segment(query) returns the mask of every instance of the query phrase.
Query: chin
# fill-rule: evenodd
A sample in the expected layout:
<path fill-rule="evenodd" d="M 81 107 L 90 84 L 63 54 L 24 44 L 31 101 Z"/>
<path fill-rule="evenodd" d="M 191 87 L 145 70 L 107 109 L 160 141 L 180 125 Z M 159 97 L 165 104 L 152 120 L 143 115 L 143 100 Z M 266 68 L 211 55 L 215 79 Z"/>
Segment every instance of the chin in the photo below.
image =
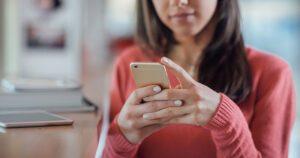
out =
<path fill-rule="evenodd" d="M 189 29 L 186 29 L 182 30 L 178 30 L 174 31 L 175 35 L 176 36 L 182 38 L 189 38 L 194 37 L 202 30 L 197 30 L 197 31 Z"/>

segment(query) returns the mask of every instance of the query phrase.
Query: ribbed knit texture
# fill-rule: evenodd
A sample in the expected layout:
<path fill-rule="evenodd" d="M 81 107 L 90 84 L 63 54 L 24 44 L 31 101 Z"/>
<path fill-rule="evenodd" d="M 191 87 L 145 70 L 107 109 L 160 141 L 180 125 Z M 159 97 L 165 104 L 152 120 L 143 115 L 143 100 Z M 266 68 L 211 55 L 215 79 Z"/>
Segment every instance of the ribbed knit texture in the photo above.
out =
<path fill-rule="evenodd" d="M 117 115 L 114 120 L 110 127 L 108 136 L 108 140 L 112 139 L 115 141 L 107 141 L 106 146 L 106 150 L 104 150 L 104 155 L 106 155 L 109 157 L 120 157 L 118 156 L 126 157 L 130 157 L 134 156 L 132 154 L 136 152 L 138 150 L 138 146 L 140 145 L 136 145 L 129 143 L 121 133 L 121 132 L 117 124 L 117 121 L 118 115 Z M 115 152 L 110 152 L 110 151 L 114 151 Z"/>
<path fill-rule="evenodd" d="M 116 61 L 112 77 L 110 93 L 111 106 L 110 117 L 111 122 L 103 157 L 108 158 L 164 158 L 168 157 L 177 158 L 192 158 L 197 157 L 212 158 L 217 157 L 232 158 L 241 157 L 254 158 L 258 157 L 275 158 L 284 158 L 288 156 L 289 139 L 291 130 L 295 119 L 295 94 L 291 70 L 288 64 L 281 59 L 275 56 L 260 52 L 251 48 L 246 48 L 247 57 L 251 68 L 253 80 L 253 85 L 251 94 L 242 103 L 237 104 L 221 92 L 221 100 L 215 114 L 208 124 L 202 127 L 180 124 L 169 126 L 151 135 L 137 145 L 129 143 L 122 134 L 117 123 L 118 114 L 122 108 L 126 100 L 132 92 L 136 88 L 128 65 L 132 62 L 159 62 L 160 57 L 154 56 L 151 59 L 144 55 L 138 47 L 135 46 L 128 49 L 119 56 Z M 167 71 L 172 88 L 179 84 L 175 76 Z M 101 120 L 98 126 L 98 131 L 101 131 Z"/>

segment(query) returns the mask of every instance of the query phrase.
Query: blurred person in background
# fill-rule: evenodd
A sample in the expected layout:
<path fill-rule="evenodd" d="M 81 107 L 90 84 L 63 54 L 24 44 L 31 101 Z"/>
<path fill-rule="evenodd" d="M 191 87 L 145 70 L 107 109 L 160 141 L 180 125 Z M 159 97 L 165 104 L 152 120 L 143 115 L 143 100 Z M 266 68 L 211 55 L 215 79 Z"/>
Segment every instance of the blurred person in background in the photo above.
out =
<path fill-rule="evenodd" d="M 42 9 L 45 11 L 49 11 L 54 10 L 60 8 L 62 3 L 61 0 L 36 0 L 36 4 Z"/>
<path fill-rule="evenodd" d="M 62 7 L 62 3 L 61 0 L 36 0 L 32 2 L 35 10 L 29 10 L 27 14 L 26 31 L 26 38 L 28 48 L 57 48 L 62 49 L 65 47 L 66 39 L 66 24 L 65 22 L 66 18 L 64 10 Z"/>
<path fill-rule="evenodd" d="M 123 158 L 133 158 L 137 157 L 146 158 L 170 157 L 174 158 L 207 157 L 211 158 L 216 157 L 262 157 L 279 158 L 288 157 L 289 140 L 295 117 L 295 94 L 291 69 L 287 63 L 281 59 L 272 55 L 245 46 L 240 28 L 240 14 L 237 0 L 137 0 L 137 22 L 136 45 L 129 48 L 119 55 L 114 66 L 110 92 L 110 125 L 102 157 Z M 136 89 L 129 65 L 132 62 L 159 62 L 166 66 L 172 89 L 162 89 L 158 84 Z M 98 127 L 99 133 L 103 124 L 100 120 Z"/>

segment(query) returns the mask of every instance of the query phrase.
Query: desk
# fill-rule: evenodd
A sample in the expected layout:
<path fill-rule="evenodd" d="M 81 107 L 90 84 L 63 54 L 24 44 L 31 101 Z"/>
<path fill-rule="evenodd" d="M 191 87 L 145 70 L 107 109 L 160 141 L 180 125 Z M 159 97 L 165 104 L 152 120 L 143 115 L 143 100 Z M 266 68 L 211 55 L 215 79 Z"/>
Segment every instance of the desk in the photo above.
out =
<path fill-rule="evenodd" d="M 14 128 L 10 129 L 2 128 L 0 130 L 0 158 L 76 158 L 89 157 L 94 155 L 96 146 L 97 146 L 96 133 L 97 124 L 101 114 L 96 112 L 88 112 L 86 113 L 57 113 L 57 114 L 74 120 L 73 126 L 54 126 L 46 127 Z M 83 83 L 83 92 L 85 96 L 99 107 L 100 111 L 105 99 L 108 95 L 109 82 L 113 61 L 113 56 L 108 56 L 104 59 L 93 64 L 92 59 L 98 57 L 83 51 L 82 61 L 83 65 L 82 69 L 83 69 L 82 79 Z"/>
<path fill-rule="evenodd" d="M 0 157 L 3 158 L 78 158 L 87 157 L 87 155 L 91 155 L 87 152 L 92 152 L 95 144 L 92 142 L 96 143 L 96 129 L 100 114 L 95 112 L 91 112 L 87 113 L 55 113 L 57 114 L 74 120 L 73 126 L 55 126 L 41 127 L 19 128 L 0 128 Z"/>

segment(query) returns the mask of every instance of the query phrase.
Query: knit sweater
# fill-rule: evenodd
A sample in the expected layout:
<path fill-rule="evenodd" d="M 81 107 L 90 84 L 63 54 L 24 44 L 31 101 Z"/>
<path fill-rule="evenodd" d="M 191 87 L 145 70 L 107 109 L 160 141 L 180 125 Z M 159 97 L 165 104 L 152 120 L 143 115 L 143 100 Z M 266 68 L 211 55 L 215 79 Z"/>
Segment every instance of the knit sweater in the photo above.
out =
<path fill-rule="evenodd" d="M 283 158 L 288 157 L 289 141 L 291 131 L 295 117 L 295 94 L 291 69 L 287 63 L 278 57 L 250 48 L 245 48 L 247 58 L 249 62 L 253 80 L 253 85 L 252 90 L 248 97 L 242 102 L 237 104 L 221 92 L 221 99 L 216 112 L 208 124 L 201 127 L 192 125 L 180 124 L 170 125 L 159 131 L 154 133 L 138 144 L 130 144 L 122 134 L 117 123 L 118 114 L 130 94 L 136 89 L 129 65 L 132 62 L 159 62 L 161 57 L 150 58 L 143 54 L 141 50 L 138 46 L 133 46 L 119 55 L 115 62 L 110 89 L 110 125 L 103 154 L 104 158 L 192 158 L 197 157 L 210 158 L 219 157 L 229 158 L 241 157 L 254 158 L 258 157 L 271 158 Z M 179 84 L 175 76 L 167 70 L 171 86 L 174 87 Z M 98 131 L 101 131 L 101 120 L 98 126 Z"/>

